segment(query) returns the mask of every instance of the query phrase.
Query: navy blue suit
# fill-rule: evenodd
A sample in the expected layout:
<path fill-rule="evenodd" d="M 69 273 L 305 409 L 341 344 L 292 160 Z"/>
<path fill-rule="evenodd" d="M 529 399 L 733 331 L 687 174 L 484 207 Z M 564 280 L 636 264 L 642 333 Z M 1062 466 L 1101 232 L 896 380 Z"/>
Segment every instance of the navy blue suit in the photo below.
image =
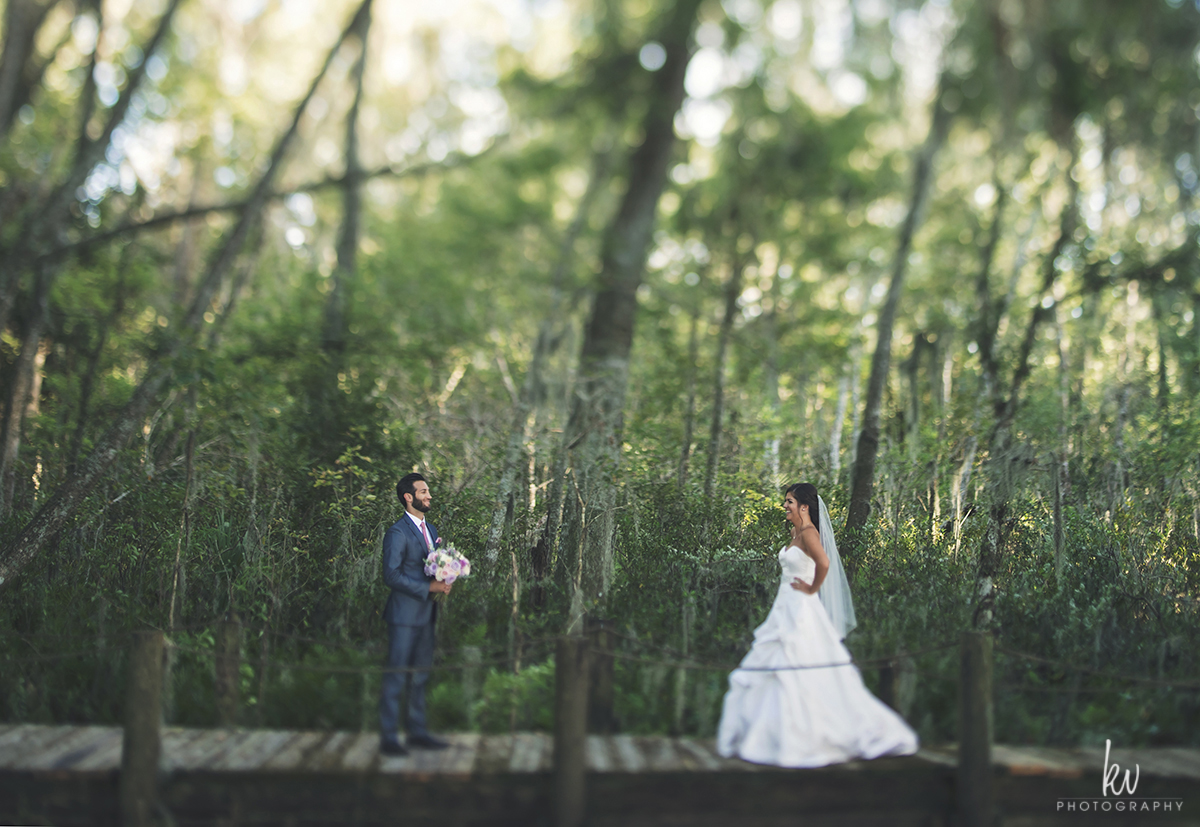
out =
<path fill-rule="evenodd" d="M 429 588 L 433 578 L 424 574 L 424 561 L 429 552 L 424 538 L 411 517 L 406 512 L 385 534 L 383 542 L 382 567 L 383 578 L 391 592 L 383 612 L 388 631 L 388 648 L 387 665 L 392 668 L 428 667 L 432 664 L 437 606 L 431 599 Z M 425 710 L 425 691 L 429 673 L 423 671 L 410 673 L 385 673 L 382 680 L 380 706 L 381 739 L 393 743 L 397 737 L 400 697 L 407 682 L 409 686 L 405 728 L 409 738 L 428 734 Z M 436 544 L 438 536 L 435 527 L 426 522 L 431 541 Z"/>

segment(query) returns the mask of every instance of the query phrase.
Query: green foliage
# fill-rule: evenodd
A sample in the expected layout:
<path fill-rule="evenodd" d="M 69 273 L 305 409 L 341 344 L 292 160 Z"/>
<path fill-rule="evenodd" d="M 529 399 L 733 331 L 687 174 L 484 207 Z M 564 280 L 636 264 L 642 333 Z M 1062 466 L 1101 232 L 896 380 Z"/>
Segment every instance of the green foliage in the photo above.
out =
<path fill-rule="evenodd" d="M 978 364 L 977 274 L 995 220 L 999 233 L 987 296 L 1007 309 L 995 342 L 1002 386 L 1011 379 L 1055 235 L 1068 173 L 1079 186 L 1080 224 L 1055 267 L 1054 321 L 1036 333 L 1013 427 L 1016 451 L 997 589 L 997 735 L 1002 741 L 1200 744 L 1196 692 L 1154 683 L 1198 679 L 1200 270 L 1197 265 L 1196 10 L 1190 2 L 1053 3 L 854 4 L 838 66 L 817 68 L 818 38 L 781 36 L 776 4 L 706 4 L 698 41 L 732 81 L 707 101 L 729 118 L 714 140 L 679 140 L 641 288 L 621 449 L 614 580 L 603 609 L 618 631 L 615 714 L 624 732 L 714 733 L 728 670 L 743 655 L 777 588 L 781 481 L 815 480 L 840 521 L 865 368 L 876 347 L 876 317 L 910 195 L 913 150 L 924 140 L 929 103 L 909 30 L 935 42 L 936 17 L 947 14 L 942 105 L 954 115 L 912 251 L 894 342 L 871 524 L 850 570 L 861 624 L 847 644 L 862 661 L 916 651 L 902 666 L 905 713 L 927 741 L 955 737 L 958 632 L 972 625 L 994 473 L 987 440 L 996 412 Z M 345 346 L 323 342 L 344 208 L 338 170 L 348 101 L 335 71 L 323 84 L 278 186 L 300 188 L 265 211 L 261 229 L 212 303 L 200 343 L 171 360 L 172 384 L 71 521 L 0 598 L 0 716 L 9 721 L 119 721 L 127 631 L 175 624 L 167 716 L 174 724 L 212 725 L 214 621 L 233 611 L 243 619 L 241 690 L 244 724 L 299 727 L 373 728 L 383 636 L 379 538 L 397 516 L 395 480 L 416 467 L 432 480 L 435 524 L 476 566 L 444 607 L 429 714 L 440 729 L 549 729 L 552 647 L 570 608 L 579 537 L 565 531 L 535 555 L 544 528 L 575 507 L 570 476 L 554 477 L 603 230 L 610 222 L 654 76 L 637 61 L 669 6 L 613 2 L 529 20 L 536 49 L 485 37 L 451 68 L 441 31 L 429 29 L 430 61 L 395 85 L 395 53 L 372 55 L 367 77 L 390 78 L 369 94 L 361 124 L 364 163 L 391 165 L 365 185 L 355 268 L 344 280 Z M 11 510 L 0 522 L 1 549 L 76 471 L 178 326 L 227 218 L 214 213 L 188 225 L 55 252 L 0 284 L 14 315 L 0 335 L 0 388 L 12 388 L 22 340 L 36 318 L 35 269 L 53 266 L 35 402 L 20 425 Z M 72 242 L 163 211 L 244 196 L 326 34 L 325 26 L 276 26 L 286 9 L 267 3 L 261 26 L 181 17 L 159 58 L 169 71 L 143 88 L 123 130 L 52 243 Z M 60 8 L 38 43 L 61 43 L 31 103 L 0 143 L 0 255 L 14 248 L 26 218 L 71 165 L 88 61 Z M 539 335 L 550 344 L 533 388 L 516 488 L 497 549 L 485 550 L 514 410 Z M 702 496 L 725 286 L 740 266 L 713 497 Z M 243 57 L 283 85 L 228 94 L 225 54 L 208 42 L 215 30 L 253 32 Z M 148 12 L 138 4 L 104 21 L 115 74 L 136 65 Z M 497 98 L 506 139 L 480 155 L 449 154 L 480 100 Z M 128 154 L 161 133 L 171 148 L 150 175 Z M 1055 548 L 1054 480 L 1064 459 L 1061 550 Z M 594 204 L 576 220 L 592 169 L 604 169 Z M 695 387 L 691 444 L 682 445 L 686 393 Z M 858 104 L 834 93 L 856 79 L 866 87 Z M 108 112 L 109 89 L 99 96 L 93 126 Z M 677 483 L 685 450 L 692 472 Z"/>
<path fill-rule="evenodd" d="M 1133 500 L 1107 524 L 1072 507 L 1066 514 L 1064 577 L 1056 580 L 1047 506 L 1032 498 L 1018 505 L 998 601 L 997 734 L 1004 741 L 1078 743 L 1110 737 L 1123 743 L 1197 743 L 1196 704 L 1186 691 L 1105 677 L 1122 674 L 1170 681 L 1197 673 L 1195 606 L 1187 597 L 1197 566 L 1197 545 L 1189 531 L 1147 532 L 1149 516 Z M 311 478 L 331 495 L 298 532 L 278 512 L 257 544 L 245 537 L 246 506 L 233 499 L 194 526 L 179 603 L 179 622 L 202 627 L 176 635 L 169 709 L 175 723 L 203 726 L 214 723 L 212 616 L 233 604 L 245 621 L 241 691 L 245 722 L 270 726 L 356 729 L 374 726 L 384 628 L 377 615 L 386 595 L 378 580 L 377 531 L 396 513 L 382 489 L 369 501 L 361 484 L 374 464 L 353 452 Z M 629 480 L 619 522 L 617 576 L 607 609 L 617 622 L 617 649 L 635 660 L 617 659 L 615 712 L 622 731 L 714 733 L 727 670 L 740 659 L 772 599 L 778 576 L 775 553 L 783 540 L 777 492 L 759 488 L 730 492 L 710 501 L 667 485 Z M 81 548 L 75 559 L 28 580 L 0 638 L 11 667 L 3 671 L 6 719 L 119 721 L 124 664 L 117 631 L 148 622 L 168 595 L 177 535 L 168 530 L 160 541 L 142 528 L 115 545 Z M 519 522 L 492 562 L 481 554 L 486 512 L 472 496 L 441 494 L 434 484 L 439 529 L 477 562 L 475 574 L 458 585 L 439 625 L 439 661 L 463 667 L 463 647 L 474 646 L 503 660 L 509 644 L 512 553 L 517 554 L 522 596 L 515 631 L 525 650 L 520 672 L 493 666 L 474 672 L 460 668 L 434 675 L 429 696 L 431 720 L 444 729 L 551 729 L 554 662 L 542 640 L 558 631 L 569 596 L 555 584 L 541 609 L 531 603 L 530 561 Z M 854 567 L 853 586 L 860 625 L 847 641 L 857 658 L 868 659 L 951 644 L 911 658 L 916 681 L 906 713 L 926 741 L 951 740 L 956 726 L 957 635 L 970 621 L 972 579 L 982 522 L 968 517 L 958 553 L 951 535 L 931 539 L 919 512 L 904 506 L 900 525 L 881 526 Z M 25 652 L 67 652 L 103 629 L 115 649 L 56 661 L 20 661 Z M 704 668 L 687 670 L 683 684 L 669 665 L 683 656 Z M 1054 663 L 1026 660 L 1006 650 L 1037 655 Z M 838 489 L 826 489 L 838 520 Z M 63 603 L 64 588 L 74 588 L 81 598 Z M 868 666 L 864 679 L 877 689 L 877 672 Z M 563 549 L 557 567 L 568 566 L 571 555 Z M 66 633 L 63 642 L 39 637 Z M 265 644 L 258 627 L 271 628 Z"/>
<path fill-rule="evenodd" d="M 554 663 L 552 659 L 527 668 L 518 673 L 490 671 L 484 683 L 483 693 L 474 711 L 480 730 L 484 732 L 497 732 L 517 730 L 530 730 L 553 731 L 554 687 Z"/>

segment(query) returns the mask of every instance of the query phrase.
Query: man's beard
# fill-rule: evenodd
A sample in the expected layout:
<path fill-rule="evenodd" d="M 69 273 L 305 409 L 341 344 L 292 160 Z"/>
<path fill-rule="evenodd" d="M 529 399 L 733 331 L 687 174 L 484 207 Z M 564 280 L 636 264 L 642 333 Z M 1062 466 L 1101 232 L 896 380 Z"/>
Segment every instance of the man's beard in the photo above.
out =
<path fill-rule="evenodd" d="M 423 513 L 427 513 L 431 506 L 431 504 L 418 501 L 414 501 L 413 506 L 415 509 Z"/>

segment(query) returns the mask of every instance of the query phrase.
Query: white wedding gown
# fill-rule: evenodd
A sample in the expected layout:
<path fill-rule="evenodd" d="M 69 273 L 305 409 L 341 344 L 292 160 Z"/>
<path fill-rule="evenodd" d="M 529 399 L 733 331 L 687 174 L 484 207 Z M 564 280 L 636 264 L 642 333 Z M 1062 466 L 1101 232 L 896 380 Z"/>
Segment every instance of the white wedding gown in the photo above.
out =
<path fill-rule="evenodd" d="M 917 736 L 904 720 L 866 689 L 846 647 L 842 644 L 818 596 L 794 590 L 790 584 L 795 577 L 811 583 L 815 574 L 815 562 L 794 545 L 781 550 L 782 581 L 766 621 L 755 630 L 753 646 L 730 678 L 718 732 L 718 751 L 725 757 L 739 757 L 750 762 L 788 767 L 815 767 L 862 758 L 914 754 L 919 746 Z M 779 667 L 813 666 L 823 664 L 847 665 L 813 669 L 783 669 Z"/>

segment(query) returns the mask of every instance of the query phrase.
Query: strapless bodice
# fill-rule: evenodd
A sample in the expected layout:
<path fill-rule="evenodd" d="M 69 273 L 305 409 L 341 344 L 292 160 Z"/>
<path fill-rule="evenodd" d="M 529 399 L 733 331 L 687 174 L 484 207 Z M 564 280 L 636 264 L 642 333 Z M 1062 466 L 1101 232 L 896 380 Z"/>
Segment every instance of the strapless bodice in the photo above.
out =
<path fill-rule="evenodd" d="M 813 580 L 815 575 L 815 561 L 801 550 L 798 546 L 790 545 L 781 549 L 778 556 L 781 566 L 781 583 L 790 584 L 797 577 L 810 584 Z"/>

